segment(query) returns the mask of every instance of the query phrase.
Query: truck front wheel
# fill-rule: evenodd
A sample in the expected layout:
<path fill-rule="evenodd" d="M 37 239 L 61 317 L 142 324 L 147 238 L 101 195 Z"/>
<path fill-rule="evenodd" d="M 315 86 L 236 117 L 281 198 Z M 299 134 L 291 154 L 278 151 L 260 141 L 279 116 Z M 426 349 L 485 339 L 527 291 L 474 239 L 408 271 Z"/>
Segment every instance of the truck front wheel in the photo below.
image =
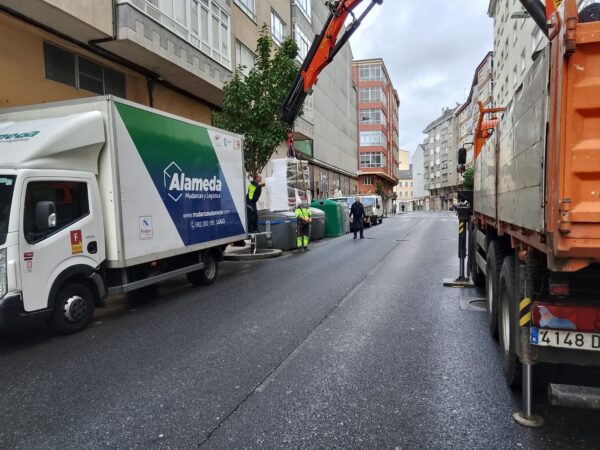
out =
<path fill-rule="evenodd" d="M 507 384 L 511 387 L 516 387 L 520 384 L 521 378 L 521 365 L 516 355 L 515 328 L 513 324 L 516 319 L 516 304 L 515 297 L 516 293 L 514 256 L 510 255 L 504 258 L 500 274 L 498 302 L 499 326 L 499 341 L 502 354 L 503 366 L 504 373 Z"/>
<path fill-rule="evenodd" d="M 189 282 L 195 286 L 212 284 L 216 280 L 218 273 L 218 262 L 216 257 L 213 252 L 208 252 L 203 259 L 204 264 L 204 268 L 200 270 L 193 272 L 187 274 L 187 278 Z"/>
<path fill-rule="evenodd" d="M 62 287 L 59 292 L 54 301 L 54 306 L 52 314 L 50 318 L 52 327 L 57 331 L 64 334 L 69 334 L 77 332 L 85 328 L 92 319 L 94 310 L 94 296 L 90 289 L 84 284 L 77 282 L 69 282 Z"/>

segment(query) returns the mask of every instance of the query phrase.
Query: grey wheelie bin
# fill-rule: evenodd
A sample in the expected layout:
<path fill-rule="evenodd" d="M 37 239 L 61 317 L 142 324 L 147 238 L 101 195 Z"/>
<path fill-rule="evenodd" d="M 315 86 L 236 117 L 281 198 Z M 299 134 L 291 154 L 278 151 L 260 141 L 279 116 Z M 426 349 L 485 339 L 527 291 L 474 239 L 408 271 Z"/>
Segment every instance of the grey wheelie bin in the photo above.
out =
<path fill-rule="evenodd" d="M 312 221 L 310 231 L 310 240 L 313 241 L 322 239 L 325 235 L 326 219 L 325 213 L 321 210 L 317 208 L 312 207 L 310 208 Z"/>
<path fill-rule="evenodd" d="M 258 213 L 258 218 L 259 232 L 266 232 L 266 222 L 270 221 L 271 225 L 272 241 L 272 248 L 283 250 L 291 250 L 296 248 L 297 244 L 296 236 L 297 220 L 294 213 L 285 211 L 281 212 L 272 212 L 268 210 L 260 210 Z M 261 249 L 263 246 L 261 243 Z"/>

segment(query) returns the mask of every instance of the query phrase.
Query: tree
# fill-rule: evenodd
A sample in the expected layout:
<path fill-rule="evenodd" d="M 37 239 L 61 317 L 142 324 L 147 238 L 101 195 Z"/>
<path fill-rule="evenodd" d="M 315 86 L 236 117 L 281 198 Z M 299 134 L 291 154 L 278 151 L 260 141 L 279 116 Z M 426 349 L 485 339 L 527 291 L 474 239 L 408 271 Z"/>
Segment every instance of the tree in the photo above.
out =
<path fill-rule="evenodd" d="M 376 191 L 377 195 L 381 196 L 383 193 L 383 185 L 381 181 L 377 181 L 376 186 Z"/>
<path fill-rule="evenodd" d="M 298 53 L 298 47 L 292 38 L 287 38 L 273 53 L 273 42 L 266 24 L 262 26 L 257 44 L 255 65 L 245 77 L 242 72 L 243 66 L 239 66 L 231 80 L 224 86 L 224 105 L 222 111 L 213 114 L 215 126 L 244 135 L 245 170 L 252 177 L 261 172 L 280 142 L 286 139 L 290 127 L 280 119 L 279 113 L 281 106 L 299 70 L 294 61 Z"/>
<path fill-rule="evenodd" d="M 463 180 L 464 178 L 463 185 L 464 189 L 472 190 L 473 189 L 473 185 L 474 169 L 473 167 L 468 167 L 463 174 Z"/>

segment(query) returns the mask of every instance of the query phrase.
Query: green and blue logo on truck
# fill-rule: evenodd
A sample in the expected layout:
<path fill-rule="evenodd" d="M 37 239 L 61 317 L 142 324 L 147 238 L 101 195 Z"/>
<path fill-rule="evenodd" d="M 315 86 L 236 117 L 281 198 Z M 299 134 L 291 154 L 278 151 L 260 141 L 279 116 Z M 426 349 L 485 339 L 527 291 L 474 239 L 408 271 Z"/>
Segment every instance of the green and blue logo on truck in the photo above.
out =
<path fill-rule="evenodd" d="M 199 126 L 116 102 L 116 107 L 163 202 L 185 245 L 190 245 L 245 234 L 244 228 L 231 193 L 228 183 L 236 180 L 227 180 L 207 129 Z M 242 174 L 240 165 L 240 180 Z"/>
<path fill-rule="evenodd" d="M 32 131 L 0 134 L 0 143 L 4 143 L 9 142 L 11 143 L 16 141 L 27 140 L 34 137 L 40 133 L 40 131 L 34 130 Z"/>

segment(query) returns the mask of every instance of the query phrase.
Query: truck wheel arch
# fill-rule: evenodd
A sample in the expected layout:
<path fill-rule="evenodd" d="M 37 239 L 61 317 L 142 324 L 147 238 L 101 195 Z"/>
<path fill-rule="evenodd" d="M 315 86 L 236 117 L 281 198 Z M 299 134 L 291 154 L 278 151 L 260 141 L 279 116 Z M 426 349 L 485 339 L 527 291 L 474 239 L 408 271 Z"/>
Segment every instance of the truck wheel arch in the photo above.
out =
<path fill-rule="evenodd" d="M 106 289 L 101 277 L 93 267 L 81 264 L 78 264 L 67 268 L 57 276 L 49 292 L 48 304 L 48 308 L 54 308 L 55 298 L 63 286 L 70 282 L 78 282 L 87 286 L 92 292 L 95 298 L 95 302 L 96 306 L 104 306 L 104 299 L 106 296 Z"/>

